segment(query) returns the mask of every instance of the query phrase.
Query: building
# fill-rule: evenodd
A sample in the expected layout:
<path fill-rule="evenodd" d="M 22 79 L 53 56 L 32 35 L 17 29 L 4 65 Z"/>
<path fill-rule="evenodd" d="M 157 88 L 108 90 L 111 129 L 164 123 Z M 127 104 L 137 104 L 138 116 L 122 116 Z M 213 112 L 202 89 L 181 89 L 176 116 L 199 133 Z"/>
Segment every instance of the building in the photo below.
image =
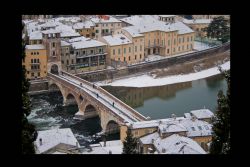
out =
<path fill-rule="evenodd" d="M 34 142 L 36 153 L 37 154 L 66 154 L 79 153 L 78 150 L 78 149 L 80 146 L 79 142 L 77 140 L 72 132 L 70 128 L 66 128 L 62 129 L 55 129 L 40 131 L 38 131 L 38 135 L 36 141 Z"/>
<path fill-rule="evenodd" d="M 91 39 L 95 38 L 95 24 L 91 21 L 88 20 L 84 22 L 80 22 L 73 25 L 73 29 L 81 35 L 87 38 L 93 38 Z"/>
<path fill-rule="evenodd" d="M 139 140 L 138 147 L 140 153 L 146 154 L 150 153 L 157 154 L 206 154 L 206 152 L 193 140 L 187 137 L 177 134 L 173 134 L 167 137 L 165 137 L 161 136 L 157 131 L 153 133 L 140 138 Z"/>
<path fill-rule="evenodd" d="M 143 43 L 144 45 L 143 39 L 142 38 L 136 39 L 133 40 L 133 41 L 126 36 L 122 34 L 117 34 L 115 35 L 105 36 L 100 39 L 100 41 L 107 43 L 108 47 L 108 56 L 109 64 L 115 67 L 124 66 L 143 61 L 144 57 L 143 54 L 144 56 L 143 49 L 144 51 Z M 140 41 L 141 39 L 142 39 L 142 41 Z"/>
<path fill-rule="evenodd" d="M 212 125 L 205 121 L 199 120 L 194 117 L 188 118 L 180 117 L 176 117 L 174 114 L 172 118 L 171 118 L 147 121 L 136 122 L 132 124 L 126 124 L 121 126 L 120 131 L 120 139 L 123 141 L 125 138 L 127 129 L 130 128 L 132 133 L 134 137 L 139 138 L 140 138 L 146 135 L 156 132 L 158 132 L 160 136 L 165 137 L 167 137 L 171 135 L 176 134 L 190 138 L 197 142 L 204 150 L 207 150 L 207 143 L 211 142 L 212 138 Z"/>
<path fill-rule="evenodd" d="M 84 154 L 122 154 L 123 149 L 123 145 L 121 141 L 119 140 L 111 140 L 113 141 L 99 142 L 99 144 L 94 144 L 90 145 L 90 150 L 86 152 L 81 153 Z"/>
<path fill-rule="evenodd" d="M 193 50 L 194 42 L 194 31 L 184 24 L 178 21 L 174 22 L 165 22 L 157 20 L 159 17 L 155 15 L 145 15 L 141 16 L 134 16 L 122 19 L 123 24 L 133 25 L 131 26 L 122 28 L 122 30 L 128 30 L 131 35 L 142 34 L 144 37 L 144 48 L 145 58 L 149 55 L 153 55 L 168 56 L 175 55 L 181 53 L 188 52 Z"/>
<path fill-rule="evenodd" d="M 106 68 L 106 58 L 107 54 L 106 47 L 107 47 L 105 43 L 95 40 L 89 38 L 79 37 L 78 38 L 74 38 L 68 41 L 70 44 L 70 57 L 69 64 L 66 64 L 68 68 L 66 69 L 70 70 L 67 72 L 75 73 L 79 73 L 87 71 L 96 70 L 98 70 Z"/>
<path fill-rule="evenodd" d="M 195 110 L 190 111 L 190 116 L 192 117 L 193 115 L 196 119 L 205 121 L 209 123 L 213 122 L 212 121 L 213 116 L 214 118 L 214 114 L 208 109 L 207 109 L 203 108 L 205 109 Z"/>
<path fill-rule="evenodd" d="M 185 24 L 194 30 L 195 32 L 196 37 L 204 37 L 206 36 L 206 32 L 205 30 L 209 25 L 211 23 L 212 19 L 193 19 L 191 20 L 183 19 L 183 23 Z"/>
<path fill-rule="evenodd" d="M 121 28 L 121 21 L 113 17 L 109 16 L 97 16 L 99 17 L 91 18 L 91 20 L 95 25 L 95 39 L 98 39 L 103 36 L 111 35 L 115 32 L 114 31 Z"/>
<path fill-rule="evenodd" d="M 75 61 L 75 56 L 70 54 L 71 44 L 67 42 L 62 40 L 61 43 L 61 61 L 62 69 L 65 71 L 69 71 L 70 69 L 70 65 L 73 65 L 76 60 Z"/>
<path fill-rule="evenodd" d="M 47 75 L 47 57 L 46 50 L 44 46 L 45 45 L 38 44 L 34 44 L 36 45 L 26 45 L 25 54 L 26 54 L 25 59 L 22 63 L 23 67 L 24 65 L 26 69 L 26 77 L 29 79 L 41 79 L 46 77 Z"/>
<path fill-rule="evenodd" d="M 43 43 L 44 47 L 45 46 L 47 58 L 47 71 L 52 72 L 50 73 L 58 74 L 61 70 L 61 46 L 60 31 L 50 29 L 52 30 L 48 30 L 42 31 Z"/>

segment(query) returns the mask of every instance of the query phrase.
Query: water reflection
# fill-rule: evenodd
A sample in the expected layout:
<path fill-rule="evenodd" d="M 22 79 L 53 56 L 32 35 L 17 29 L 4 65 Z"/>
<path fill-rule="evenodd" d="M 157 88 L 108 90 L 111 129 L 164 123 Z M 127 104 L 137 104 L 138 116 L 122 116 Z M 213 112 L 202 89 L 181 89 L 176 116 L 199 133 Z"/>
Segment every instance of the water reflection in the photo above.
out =
<path fill-rule="evenodd" d="M 143 106 L 144 102 L 145 101 L 154 97 L 157 97 L 163 100 L 166 100 L 175 98 L 176 94 L 178 91 L 192 87 L 192 82 L 187 82 L 183 83 L 180 83 L 168 85 L 152 87 L 144 87 L 140 88 L 128 87 L 116 87 L 108 86 L 102 87 L 112 94 L 127 104 L 134 108 L 138 107 Z"/>

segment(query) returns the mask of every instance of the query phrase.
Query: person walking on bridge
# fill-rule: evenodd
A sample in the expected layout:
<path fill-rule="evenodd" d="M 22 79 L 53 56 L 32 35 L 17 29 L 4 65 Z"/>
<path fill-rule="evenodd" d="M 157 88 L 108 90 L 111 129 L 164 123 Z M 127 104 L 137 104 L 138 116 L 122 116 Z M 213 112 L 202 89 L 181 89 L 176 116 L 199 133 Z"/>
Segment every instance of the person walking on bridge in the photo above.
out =
<path fill-rule="evenodd" d="M 114 101 L 112 105 L 113 105 L 114 108 Z"/>
<path fill-rule="evenodd" d="M 99 95 L 97 92 L 97 97 L 98 99 Z"/>

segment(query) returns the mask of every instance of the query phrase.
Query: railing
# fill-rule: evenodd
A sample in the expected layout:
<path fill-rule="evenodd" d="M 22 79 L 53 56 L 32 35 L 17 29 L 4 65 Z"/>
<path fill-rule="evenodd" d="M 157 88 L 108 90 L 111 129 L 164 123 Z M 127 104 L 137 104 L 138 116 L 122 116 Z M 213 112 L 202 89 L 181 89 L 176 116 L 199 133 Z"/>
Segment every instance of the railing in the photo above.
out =
<path fill-rule="evenodd" d="M 73 90 L 74 92 L 76 87 L 74 86 L 71 85 L 73 84 L 70 84 L 62 79 L 57 75 L 49 73 L 48 72 L 48 77 L 49 77 L 53 80 L 59 82 L 61 82 L 66 87 Z M 121 116 L 116 113 L 113 113 L 112 111 L 113 116 L 115 117 L 122 122 L 124 121 L 122 120 L 126 120 L 125 119 L 121 117 Z M 132 118 L 128 115 L 116 107 L 113 108 L 116 108 L 118 110 L 120 110 L 118 111 L 123 113 L 123 115 L 124 115 L 130 119 L 132 119 L 134 121 L 138 121 L 136 120 L 133 118 Z M 105 102 L 110 104 L 111 106 L 112 104 L 112 103 L 107 101 L 107 100 L 99 96 L 99 98 L 103 99 Z M 89 89 L 85 87 L 85 89 L 86 89 L 94 94 L 96 94 L 96 92 L 94 92 Z M 87 95 L 89 99 L 90 98 L 94 98 L 92 97 Z M 109 107 L 104 105 L 106 107 L 110 109 Z"/>
<path fill-rule="evenodd" d="M 132 112 L 134 114 L 141 120 L 147 120 L 146 117 L 139 113 L 135 110 L 129 106 L 125 103 L 120 100 L 111 94 L 107 92 L 107 91 L 100 87 L 97 87 L 98 90 L 102 93 L 109 97 L 115 102 L 118 104 L 122 105 L 124 107 L 128 110 Z M 65 75 L 65 74 L 79 81 L 80 82 L 81 82 L 91 87 L 93 86 L 93 84 L 81 78 L 76 76 L 64 71 L 62 71 L 62 74 Z"/>

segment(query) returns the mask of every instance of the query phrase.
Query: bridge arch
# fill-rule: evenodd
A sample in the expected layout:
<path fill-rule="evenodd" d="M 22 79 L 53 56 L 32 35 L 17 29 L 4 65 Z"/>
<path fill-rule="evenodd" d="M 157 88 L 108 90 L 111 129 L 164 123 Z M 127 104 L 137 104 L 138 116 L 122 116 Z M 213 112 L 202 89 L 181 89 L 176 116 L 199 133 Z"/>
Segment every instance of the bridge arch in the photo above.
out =
<path fill-rule="evenodd" d="M 99 112 L 95 106 L 89 103 L 88 102 L 85 106 L 83 113 L 84 111 L 84 117 L 85 119 L 94 117 L 99 116 L 101 118 L 100 114 L 99 113 Z"/>
<path fill-rule="evenodd" d="M 105 133 L 108 134 L 118 133 L 120 131 L 120 127 L 118 123 L 116 121 L 112 120 L 110 120 L 107 124 L 106 126 Z"/>

